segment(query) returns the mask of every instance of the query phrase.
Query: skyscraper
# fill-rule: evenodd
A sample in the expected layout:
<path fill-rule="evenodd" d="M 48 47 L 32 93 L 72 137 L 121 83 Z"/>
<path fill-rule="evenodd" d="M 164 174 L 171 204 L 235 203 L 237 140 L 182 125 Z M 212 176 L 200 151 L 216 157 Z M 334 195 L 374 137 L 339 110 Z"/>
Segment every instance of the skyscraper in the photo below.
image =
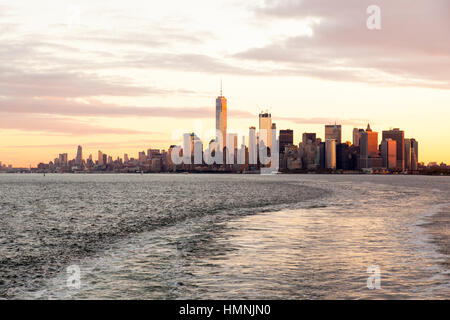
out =
<path fill-rule="evenodd" d="M 172 170 L 174 171 L 176 170 L 176 166 L 173 161 L 172 158 L 172 153 L 177 151 L 173 151 L 175 150 L 178 150 L 176 145 L 171 145 L 168 150 L 167 155 L 167 160 L 168 168 L 171 172 Z M 179 152 L 178 155 L 179 157 Z M 128 159 L 128 156 L 127 157 Z"/>
<path fill-rule="evenodd" d="M 353 131 L 353 145 L 355 146 L 359 146 L 360 144 L 359 142 L 361 134 L 362 134 L 363 131 L 364 133 L 364 129 L 354 128 Z"/>
<path fill-rule="evenodd" d="M 287 130 L 280 130 L 279 134 L 280 148 L 280 153 L 284 153 L 285 147 L 291 145 L 293 145 L 293 130 L 289 129 L 285 129 Z"/>
<path fill-rule="evenodd" d="M 98 165 L 104 165 L 105 163 L 104 164 L 104 159 L 102 151 L 99 150 L 98 153 Z"/>
<path fill-rule="evenodd" d="M 406 139 L 404 140 L 405 144 L 404 161 L 404 169 L 407 170 L 411 170 L 411 141 L 410 139 Z"/>
<path fill-rule="evenodd" d="M 336 169 L 336 140 L 332 139 L 328 139 L 325 144 L 326 162 L 326 168 L 329 169 Z"/>
<path fill-rule="evenodd" d="M 378 158 L 378 132 L 373 132 L 371 128 L 369 123 L 366 130 L 367 131 L 362 132 L 359 139 L 360 151 L 360 168 L 369 168 L 373 167 L 374 161 L 373 163 L 373 158 Z M 379 164 L 381 167 L 381 162 Z M 378 166 L 378 162 L 377 165 Z"/>
<path fill-rule="evenodd" d="M 275 132 L 275 142 L 276 142 L 278 146 L 278 150 L 275 151 L 279 152 L 279 142 L 277 138 L 277 130 L 276 123 L 272 123 L 270 134 L 271 139 L 271 143 L 272 143 L 272 132 Z M 270 143 L 269 147 L 272 153 L 271 147 L 272 149 L 272 146 Z"/>
<path fill-rule="evenodd" d="M 404 158 L 405 164 L 405 169 L 408 170 L 413 171 L 417 170 L 418 164 L 418 142 L 414 139 L 405 139 L 405 154 Z"/>
<path fill-rule="evenodd" d="M 191 164 L 202 164 L 203 154 L 203 146 L 202 142 L 198 136 L 193 132 L 192 132 L 189 137 L 190 145 L 190 154 Z"/>
<path fill-rule="evenodd" d="M 224 147 L 226 146 L 227 124 L 227 100 L 222 94 L 222 89 L 221 87 L 220 97 L 219 95 L 216 99 L 216 131 L 220 132 L 222 137 L 221 136 L 219 140 L 219 136 L 217 133 L 216 140 L 219 144 L 219 148 L 222 153 Z"/>
<path fill-rule="evenodd" d="M 418 148 L 418 141 L 414 140 L 416 139 L 411 139 L 411 170 L 413 171 L 418 170 L 419 153 Z"/>
<path fill-rule="evenodd" d="M 387 168 L 388 169 L 395 169 L 397 165 L 397 153 L 396 155 L 397 150 L 396 141 L 391 139 L 386 139 L 382 141 L 381 146 L 381 154 L 383 161 L 383 167 Z"/>
<path fill-rule="evenodd" d="M 264 141 L 264 145 L 269 148 L 271 147 L 271 137 L 272 121 L 271 114 L 267 112 L 261 112 L 259 115 L 259 128 L 260 134 L 259 132 L 260 145 L 262 141 L 263 143 Z M 261 130 L 265 130 L 267 132 L 263 135 L 261 132 Z"/>
<path fill-rule="evenodd" d="M 252 127 L 249 128 L 249 146 L 248 150 L 249 156 L 249 164 L 252 165 L 256 165 L 258 157 L 257 148 L 256 128 L 252 126 Z"/>
<path fill-rule="evenodd" d="M 361 153 L 362 157 L 363 155 L 367 157 L 376 157 L 378 154 L 378 134 L 377 132 L 373 132 L 371 128 L 370 129 L 370 124 L 368 124 L 366 131 L 361 133 L 360 140 Z"/>
<path fill-rule="evenodd" d="M 66 153 L 62 153 L 64 154 L 59 154 L 59 165 L 62 166 L 67 166 L 68 164 L 68 154 Z"/>
<path fill-rule="evenodd" d="M 148 149 L 147 152 L 147 158 L 150 159 L 150 160 L 155 158 L 156 157 L 160 157 L 161 153 L 160 155 L 160 149 Z"/>
<path fill-rule="evenodd" d="M 304 144 L 308 143 L 308 140 L 310 140 L 313 144 L 316 140 L 316 133 L 303 133 L 302 137 L 302 141 Z"/>
<path fill-rule="evenodd" d="M 337 169 L 348 170 L 353 169 L 350 162 L 351 158 L 350 153 L 350 143 L 348 142 L 346 143 L 342 143 L 337 145 L 336 148 L 336 167 Z"/>
<path fill-rule="evenodd" d="M 352 141 L 354 146 L 359 146 L 359 130 L 358 128 L 354 128 L 353 131 L 353 141 Z"/>
<path fill-rule="evenodd" d="M 319 157 L 318 155 L 319 161 L 319 168 L 323 169 L 326 168 L 326 143 L 324 142 L 319 142 L 318 148 L 319 150 Z"/>
<path fill-rule="evenodd" d="M 325 140 L 336 140 L 336 144 L 341 144 L 342 129 L 341 125 L 333 124 L 335 125 L 325 125 Z"/>
<path fill-rule="evenodd" d="M 405 169 L 405 163 L 404 159 L 405 153 L 405 149 L 404 132 L 397 128 L 392 129 L 394 130 L 390 130 L 384 131 L 382 133 L 382 140 L 389 139 L 389 138 L 396 141 L 397 147 L 397 168 L 403 170 Z"/>
<path fill-rule="evenodd" d="M 145 152 L 146 151 L 142 151 L 138 153 L 138 158 L 139 164 L 143 165 L 144 164 L 145 164 L 147 158 Z"/>
<path fill-rule="evenodd" d="M 88 157 L 87 161 L 86 162 L 88 167 L 92 167 L 94 164 L 92 155 L 91 153 Z"/>
<path fill-rule="evenodd" d="M 238 135 L 235 133 L 229 133 L 227 136 L 227 149 L 226 160 L 226 164 L 230 165 L 235 163 L 237 159 L 238 141 Z"/>
<path fill-rule="evenodd" d="M 79 144 L 77 151 L 76 160 L 76 165 L 81 166 L 83 158 L 82 157 L 82 148 Z"/>

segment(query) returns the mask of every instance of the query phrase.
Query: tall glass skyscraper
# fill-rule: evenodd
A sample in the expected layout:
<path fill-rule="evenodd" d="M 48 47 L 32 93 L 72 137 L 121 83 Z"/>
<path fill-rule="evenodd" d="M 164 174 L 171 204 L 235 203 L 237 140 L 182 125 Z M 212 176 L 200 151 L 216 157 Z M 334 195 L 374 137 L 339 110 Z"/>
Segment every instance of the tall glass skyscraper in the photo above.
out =
<path fill-rule="evenodd" d="M 261 112 L 259 115 L 259 131 L 260 131 L 259 135 L 259 139 L 260 139 L 259 143 L 264 142 L 265 147 L 271 148 L 271 137 L 272 121 L 271 114 L 267 112 Z M 261 130 L 265 130 L 265 134 L 261 134 Z"/>
<path fill-rule="evenodd" d="M 405 165 L 405 169 L 414 171 L 417 170 L 418 162 L 418 142 L 414 139 L 405 139 L 405 154 L 404 159 Z"/>
<path fill-rule="evenodd" d="M 336 144 L 341 144 L 342 129 L 341 125 L 333 124 L 335 125 L 325 125 L 325 140 L 331 140 L 329 139 L 336 140 Z"/>
<path fill-rule="evenodd" d="M 419 153 L 418 148 L 418 143 L 415 139 L 411 139 L 411 146 L 412 150 L 411 155 L 411 170 L 418 170 Z"/>
<path fill-rule="evenodd" d="M 336 169 L 336 140 L 332 139 L 327 139 L 325 144 L 325 148 L 326 156 L 325 155 L 326 161 L 326 168 L 329 169 Z"/>
<path fill-rule="evenodd" d="M 219 143 L 219 149 L 222 153 L 224 147 L 226 146 L 227 126 L 227 100 L 222 94 L 222 90 L 221 88 L 220 96 L 216 98 L 216 130 L 221 133 L 221 137 L 220 138 L 218 133 L 215 140 Z"/>
<path fill-rule="evenodd" d="M 382 132 L 382 140 L 389 139 L 389 138 L 396 141 L 397 149 L 397 168 L 403 170 L 405 169 L 405 143 L 404 132 L 397 128 L 392 129 L 394 130 L 387 130 Z"/>
<path fill-rule="evenodd" d="M 279 137 L 279 143 L 280 153 L 284 153 L 285 149 L 286 146 L 290 146 L 293 145 L 293 130 L 289 129 L 285 129 L 287 130 L 280 130 Z"/>
<path fill-rule="evenodd" d="M 361 144 L 359 143 L 361 135 L 364 131 L 364 129 L 354 128 L 353 131 L 353 144 L 354 146 L 358 146 Z"/>
<path fill-rule="evenodd" d="M 77 149 L 76 162 L 77 165 L 80 166 L 81 166 L 83 158 L 82 155 L 82 147 L 79 145 Z"/>

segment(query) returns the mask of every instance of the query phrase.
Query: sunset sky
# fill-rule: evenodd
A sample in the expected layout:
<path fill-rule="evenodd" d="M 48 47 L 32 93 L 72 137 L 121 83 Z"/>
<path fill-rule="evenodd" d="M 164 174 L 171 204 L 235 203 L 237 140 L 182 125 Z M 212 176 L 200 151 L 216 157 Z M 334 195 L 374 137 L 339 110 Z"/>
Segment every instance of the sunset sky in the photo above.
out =
<path fill-rule="evenodd" d="M 135 158 L 139 151 L 155 148 L 167 149 L 171 144 L 181 144 L 180 133 L 201 129 L 200 136 L 207 142 L 211 137 L 207 130 L 215 127 L 215 100 L 223 80 L 223 92 L 228 100 L 228 132 L 247 132 L 249 126 L 258 126 L 258 112 L 269 109 L 278 129 L 294 129 L 294 142 L 299 143 L 302 132 L 316 132 L 323 139 L 325 124 L 343 124 L 343 139 L 351 141 L 353 127 L 366 127 L 368 121 L 381 140 L 381 130 L 398 127 L 405 131 L 405 137 L 419 140 L 419 161 L 450 162 L 450 1 L 446 0 L 362 0 L 244 1 L 138 1 L 132 0 L 70 1 L 62 0 L 42 1 L 7 0 L 0 3 L 0 162 L 26 167 L 51 160 L 66 151 L 70 159 L 75 157 L 77 144 L 83 145 L 85 159 L 90 153 L 96 160 L 99 149 L 115 158 L 126 153 Z M 368 30 L 366 7 L 376 3 L 381 9 L 381 30 Z"/>

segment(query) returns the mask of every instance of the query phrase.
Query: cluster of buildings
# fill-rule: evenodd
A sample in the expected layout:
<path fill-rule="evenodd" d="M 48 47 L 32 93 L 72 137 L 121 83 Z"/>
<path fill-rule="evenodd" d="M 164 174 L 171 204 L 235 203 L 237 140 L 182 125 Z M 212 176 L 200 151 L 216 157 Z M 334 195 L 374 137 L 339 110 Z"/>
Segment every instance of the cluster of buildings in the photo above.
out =
<path fill-rule="evenodd" d="M 368 123 L 367 129 L 353 128 L 353 142 L 342 142 L 342 125 L 335 124 L 333 125 L 325 125 L 325 137 L 324 141 L 316 137 L 316 133 L 303 133 L 302 140 L 298 146 L 293 144 L 293 130 L 280 130 L 280 154 L 282 158 L 280 169 L 300 169 L 310 171 L 334 171 L 339 170 L 343 172 L 350 171 L 376 172 L 380 173 L 395 172 L 409 172 L 413 173 L 419 171 L 419 155 L 418 142 L 414 139 L 406 139 L 403 131 L 398 128 L 382 132 L 381 144 L 378 143 L 378 132 L 373 131 Z M 293 159 L 297 159 L 293 168 Z"/>
<path fill-rule="evenodd" d="M 385 173 L 397 172 L 418 173 L 425 166 L 419 163 L 419 142 L 412 138 L 405 138 L 405 132 L 398 128 L 382 131 L 379 145 L 379 133 L 372 130 L 368 123 L 367 128 L 353 128 L 353 142 L 342 142 L 342 126 L 338 124 L 325 125 L 325 137 L 323 141 L 314 133 L 302 133 L 302 139 L 298 144 L 294 142 L 294 131 L 290 129 L 277 130 L 276 124 L 272 122 L 272 116 L 268 111 L 259 113 L 259 128 L 249 127 L 248 144 L 245 137 L 242 138 L 242 144 L 238 145 L 238 134 L 227 132 L 227 99 L 221 94 L 216 100 L 216 137 L 209 142 L 205 150 L 201 139 L 194 133 L 186 133 L 183 137 L 183 146 L 172 145 L 168 150 L 151 149 L 139 152 L 136 158 L 124 154 L 123 158 L 115 158 L 98 150 L 97 160 L 91 155 L 84 159 L 82 147 L 78 146 L 75 159 L 69 160 L 67 153 L 63 153 L 48 163 L 40 163 L 37 168 L 29 169 L 34 172 L 176 172 L 184 171 L 199 172 L 257 172 L 262 168 L 267 166 L 267 162 L 262 161 L 260 151 L 264 148 L 267 155 L 271 157 L 272 163 L 276 156 L 278 172 L 350 172 Z M 180 162 L 174 161 L 175 158 L 183 160 Z M 275 146 L 277 150 L 270 150 Z"/>
<path fill-rule="evenodd" d="M 13 166 L 10 164 L 6 165 L 8 164 L 3 164 L 0 160 L 0 172 L 6 172 L 13 169 Z"/>
<path fill-rule="evenodd" d="M 352 172 L 357 171 L 381 173 L 394 172 L 407 172 L 414 173 L 419 171 L 419 157 L 418 142 L 414 139 L 408 139 L 404 137 L 404 131 L 397 129 L 382 131 L 382 142 L 378 145 L 378 132 L 374 132 L 368 124 L 366 129 L 355 128 L 353 132 L 353 143 L 347 142 L 342 142 L 342 125 L 325 125 L 325 138 L 323 142 L 315 133 L 303 133 L 301 143 L 294 144 L 294 131 L 290 129 L 279 130 L 277 138 L 279 165 L 279 171 L 284 172 Z M 140 172 L 172 172 L 177 171 L 214 172 L 256 172 L 263 166 L 260 162 L 258 153 L 252 156 L 250 151 L 254 146 L 246 146 L 244 140 L 238 149 L 238 134 L 226 134 L 221 143 L 216 139 L 211 140 L 207 149 L 203 151 L 203 142 L 193 133 L 188 133 L 183 136 L 183 148 L 173 145 L 167 150 L 151 149 L 139 152 L 136 158 L 130 157 L 126 153 L 122 158 L 118 157 L 115 159 L 99 150 L 96 160 L 91 154 L 84 160 L 81 146 L 78 147 L 75 159 L 69 160 L 67 153 L 63 153 L 53 160 L 46 164 L 40 163 L 36 170 L 40 172 Z M 263 111 L 259 116 L 260 122 L 259 131 L 254 127 L 249 128 L 249 140 L 256 142 L 256 148 L 267 145 L 272 145 L 270 130 L 262 138 L 259 133 L 265 128 L 276 129 L 276 124 L 272 122 L 271 114 Z M 221 164 L 207 160 L 209 155 L 213 155 L 223 149 L 221 156 L 223 160 Z M 174 163 L 172 153 L 176 152 L 184 162 Z M 231 144 L 234 151 L 228 152 L 227 146 Z M 196 155 L 194 150 L 200 150 L 200 155 Z M 269 155 L 274 153 L 267 147 Z M 226 125 L 219 129 L 226 131 Z M 185 150 L 189 150 L 190 154 L 186 154 Z M 217 147 L 210 147 L 213 143 Z"/>
<path fill-rule="evenodd" d="M 124 154 L 123 158 L 118 157 L 115 159 L 99 150 L 95 160 L 91 153 L 85 160 L 83 156 L 82 146 L 78 146 L 77 150 L 76 159 L 68 160 L 68 153 L 60 153 L 58 157 L 48 163 L 39 163 L 36 169 L 37 172 L 55 172 L 59 173 L 84 172 L 118 172 L 122 173 L 135 172 L 168 172 L 167 162 L 168 156 L 164 150 L 154 149 L 149 149 L 146 151 L 139 152 L 137 158 L 129 157 L 128 154 Z"/>

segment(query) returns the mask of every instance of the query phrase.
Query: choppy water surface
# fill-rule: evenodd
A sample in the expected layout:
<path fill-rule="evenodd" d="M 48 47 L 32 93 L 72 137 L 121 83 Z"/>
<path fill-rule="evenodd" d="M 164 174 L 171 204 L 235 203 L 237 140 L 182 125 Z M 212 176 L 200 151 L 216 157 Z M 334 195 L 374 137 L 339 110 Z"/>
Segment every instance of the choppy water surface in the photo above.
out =
<path fill-rule="evenodd" d="M 406 298 L 450 298 L 450 179 L 445 177 L 401 176 L 280 175 L 274 176 L 244 175 L 46 175 L 0 175 L 0 298 L 81 299 L 101 298 L 114 299 L 198 299 L 279 298 L 283 299 Z M 369 266 L 378 266 L 381 272 L 381 289 L 369 290 L 366 285 Z M 81 271 L 80 289 L 68 288 L 66 267 L 77 264 Z"/>

